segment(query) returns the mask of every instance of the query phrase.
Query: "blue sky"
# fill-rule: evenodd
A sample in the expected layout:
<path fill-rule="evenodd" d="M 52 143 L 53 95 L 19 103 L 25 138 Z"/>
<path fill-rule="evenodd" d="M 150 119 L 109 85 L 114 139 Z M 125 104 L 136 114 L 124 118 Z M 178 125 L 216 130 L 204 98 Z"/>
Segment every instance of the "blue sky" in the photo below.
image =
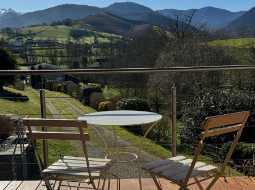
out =
<path fill-rule="evenodd" d="M 180 9 L 199 8 L 207 6 L 212 6 L 227 9 L 232 11 L 247 10 L 255 6 L 255 0 L 133 0 L 133 1 L 144 5 L 156 10 L 159 9 L 173 8 Z M 1 0 L 0 8 L 12 8 L 20 12 L 25 12 L 43 9 L 53 6 L 66 3 L 83 4 L 91 5 L 95 6 L 104 7 L 115 2 L 124 2 L 128 0 L 70 0 Z"/>

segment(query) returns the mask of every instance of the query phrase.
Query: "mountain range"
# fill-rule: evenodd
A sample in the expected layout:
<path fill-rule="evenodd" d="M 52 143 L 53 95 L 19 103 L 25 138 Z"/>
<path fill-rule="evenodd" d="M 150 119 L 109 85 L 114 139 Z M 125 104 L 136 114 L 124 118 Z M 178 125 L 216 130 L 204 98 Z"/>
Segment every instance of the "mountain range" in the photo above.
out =
<path fill-rule="evenodd" d="M 101 24 L 105 22 L 109 24 L 112 22 L 120 24 L 120 20 L 122 19 L 121 24 L 125 30 L 129 28 L 133 21 L 139 22 L 146 24 L 156 25 L 166 27 L 172 26 L 175 27 L 177 17 L 183 21 L 189 19 L 192 15 L 192 20 L 190 24 L 199 28 L 202 26 L 209 30 L 214 31 L 218 30 L 235 32 L 235 30 L 239 30 L 247 28 L 253 31 L 255 30 L 254 25 L 255 8 L 248 11 L 233 12 L 226 10 L 213 7 L 207 7 L 199 9 L 180 10 L 172 9 L 167 9 L 155 11 L 149 8 L 139 4 L 130 2 L 125 2 L 121 3 L 115 3 L 105 8 L 101 8 L 85 5 L 65 4 L 38 11 L 21 14 L 16 12 L 11 9 L 0 11 L 0 28 L 9 27 L 21 27 L 33 25 L 48 24 L 57 21 L 61 21 L 67 19 L 77 20 L 81 19 L 85 19 L 88 24 L 96 24 L 100 21 Z M 126 21 L 132 21 L 127 24 Z"/>
<path fill-rule="evenodd" d="M 197 9 L 179 10 L 173 9 L 169 9 L 159 10 L 158 12 L 163 15 L 169 18 L 176 19 L 177 17 L 182 20 L 188 19 L 192 16 L 191 24 L 196 27 L 200 28 L 201 27 L 205 27 L 210 30 L 218 30 L 223 28 L 236 19 L 246 13 L 245 11 L 233 12 L 223 9 L 221 9 L 213 7 L 204 7 L 206 8 Z"/>
<path fill-rule="evenodd" d="M 227 33 L 233 36 L 245 36 L 243 37 L 251 36 L 255 36 L 255 7 L 253 8 L 238 18 L 230 23 L 228 26 L 223 29 L 223 32 Z"/>

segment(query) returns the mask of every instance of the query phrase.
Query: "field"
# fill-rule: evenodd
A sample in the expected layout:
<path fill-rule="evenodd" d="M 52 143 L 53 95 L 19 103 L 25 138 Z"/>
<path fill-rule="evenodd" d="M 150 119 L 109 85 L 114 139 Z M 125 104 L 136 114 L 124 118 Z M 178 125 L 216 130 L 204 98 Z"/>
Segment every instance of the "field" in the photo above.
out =
<path fill-rule="evenodd" d="M 45 40 L 51 39 L 52 40 L 56 40 L 60 42 L 74 41 L 75 40 L 71 35 L 71 31 L 74 29 L 82 29 L 78 26 L 68 26 L 62 25 L 50 26 L 46 25 L 44 26 L 36 26 L 26 27 L 21 29 L 21 34 L 29 35 L 33 36 L 34 39 Z M 112 40 L 119 40 L 121 37 L 117 35 L 100 32 L 93 31 L 88 29 L 83 29 L 86 31 L 86 35 L 79 39 L 79 42 L 83 43 L 87 43 L 89 44 L 94 42 L 95 36 L 96 36 L 98 41 L 101 43 L 109 43 L 111 39 Z M 0 39 L 2 35 L 2 37 L 7 37 L 2 34 L 0 34 Z"/>
<path fill-rule="evenodd" d="M 236 59 L 238 65 L 239 64 L 246 64 L 244 65 L 254 64 L 254 59 L 255 53 L 254 55 L 255 42 L 255 38 L 241 38 L 239 39 L 233 39 L 221 40 L 217 40 L 210 42 L 210 45 L 219 47 L 223 47 L 227 53 L 228 53 Z"/>
<path fill-rule="evenodd" d="M 216 40 L 211 42 L 210 44 L 212 45 L 226 47 L 243 48 L 250 48 L 252 45 L 254 48 L 255 42 L 255 38 L 241 38 L 237 39 L 233 39 L 221 40 Z"/>

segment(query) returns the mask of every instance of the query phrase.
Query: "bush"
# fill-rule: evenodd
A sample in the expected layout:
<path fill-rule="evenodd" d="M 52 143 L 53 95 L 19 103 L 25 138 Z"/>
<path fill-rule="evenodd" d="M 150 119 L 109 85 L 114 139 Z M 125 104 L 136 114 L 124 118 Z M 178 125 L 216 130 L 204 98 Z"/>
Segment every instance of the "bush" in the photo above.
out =
<path fill-rule="evenodd" d="M 251 147 L 251 144 L 247 143 L 242 143 L 242 142 L 237 145 L 235 150 L 232 156 L 232 158 L 235 162 L 239 162 L 241 160 L 248 159 L 252 159 L 255 152 L 255 148 L 254 151 Z M 220 153 L 221 158 L 224 159 L 226 155 L 229 150 L 232 143 L 233 142 L 228 142 L 223 145 L 221 150 Z"/>
<path fill-rule="evenodd" d="M 0 131 L 0 139 L 5 139 L 12 135 L 15 132 L 16 120 L 18 118 L 13 115 L 0 115 L 0 126 L 1 124 Z"/>
<path fill-rule="evenodd" d="M 24 102 L 29 101 L 29 98 L 26 96 L 19 93 L 11 92 L 6 90 L 1 92 L 0 90 L 0 98 L 1 98 L 11 101 L 17 101 Z"/>
<path fill-rule="evenodd" d="M 124 98 L 118 101 L 116 106 L 118 110 L 128 110 L 145 111 L 150 111 L 150 108 L 148 103 L 144 100 L 137 98 Z M 137 135 L 144 135 L 144 128 L 141 126 L 126 126 L 125 128 L 131 132 Z"/>
<path fill-rule="evenodd" d="M 88 86 L 87 86 L 82 89 L 83 101 L 86 105 L 90 105 L 90 98 L 91 94 L 95 92 L 102 93 L 102 91 L 101 86 L 97 85 L 90 85 Z"/>
<path fill-rule="evenodd" d="M 100 102 L 103 101 L 103 97 L 102 92 L 93 92 L 90 96 L 89 100 L 90 98 L 89 106 L 90 106 L 95 109 L 97 109 Z"/>
<path fill-rule="evenodd" d="M 117 103 L 117 109 L 120 110 L 128 110 L 145 111 L 149 111 L 151 110 L 149 105 L 147 101 L 137 98 L 124 98 L 120 100 Z"/>
<path fill-rule="evenodd" d="M 25 90 L 25 86 L 24 82 L 19 80 L 20 81 L 16 81 L 14 85 L 14 88 L 21 91 Z"/>
<path fill-rule="evenodd" d="M 90 34 L 87 30 L 81 29 L 73 29 L 70 31 L 70 35 L 75 39 L 79 39 L 84 37 Z"/>
<path fill-rule="evenodd" d="M 254 176 L 254 164 L 253 162 L 254 158 L 255 150 L 253 147 L 252 149 L 252 144 L 246 143 L 239 143 L 233 153 L 232 158 L 232 162 L 233 166 L 246 175 L 250 175 Z M 220 157 L 222 161 L 226 156 L 227 152 L 228 152 L 232 142 L 228 142 L 223 145 L 221 150 L 220 153 Z"/>
<path fill-rule="evenodd" d="M 4 49 L 0 48 L 0 70 L 13 70 L 17 69 L 17 62 L 13 56 L 7 51 Z M 3 91 L 3 87 L 4 85 L 13 84 L 15 81 L 15 76 L 1 76 L 0 79 L 0 91 Z"/>
<path fill-rule="evenodd" d="M 64 87 L 64 93 L 65 93 L 73 97 L 77 97 L 77 96 L 79 92 L 79 85 L 78 85 L 75 83 L 71 81 L 66 81 L 63 83 Z"/>
<path fill-rule="evenodd" d="M 255 138 L 255 114 L 254 116 L 255 110 L 255 94 L 238 90 L 208 90 L 207 88 L 206 92 L 203 92 L 199 95 L 195 97 L 190 101 L 185 103 L 183 114 L 183 118 L 186 124 L 186 125 L 181 131 L 181 143 L 194 143 L 198 138 L 201 132 L 200 126 L 202 121 L 208 116 L 220 115 L 233 112 L 246 111 L 251 111 L 251 116 L 248 121 L 248 126 L 244 128 L 244 130 L 241 139 L 243 141 L 249 142 Z M 214 139 L 210 139 L 218 143 L 223 143 L 229 141 L 228 136 L 224 136 Z"/>
<path fill-rule="evenodd" d="M 112 102 L 110 101 L 102 101 L 104 102 L 100 102 L 98 107 L 98 111 L 106 111 L 113 110 L 113 106 L 114 107 Z"/>

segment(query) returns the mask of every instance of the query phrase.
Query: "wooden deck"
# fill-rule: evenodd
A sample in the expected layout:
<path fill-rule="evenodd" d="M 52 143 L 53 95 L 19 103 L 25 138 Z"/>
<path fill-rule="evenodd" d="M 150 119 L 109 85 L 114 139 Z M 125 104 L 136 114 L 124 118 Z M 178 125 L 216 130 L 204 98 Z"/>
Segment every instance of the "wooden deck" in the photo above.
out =
<path fill-rule="evenodd" d="M 227 178 L 227 183 L 223 180 L 225 179 L 220 179 L 212 189 L 213 190 L 255 190 L 255 178 L 241 177 L 230 177 L 232 178 Z M 46 186 L 45 188 L 44 182 L 40 181 L 0 181 L 0 190 L 46 190 Z M 139 190 L 138 182 L 137 179 L 122 179 L 121 182 L 121 190 Z M 78 183 L 74 182 L 65 182 L 61 188 L 61 190 L 76 190 L 91 189 L 91 187 L 88 187 L 85 183 L 80 185 L 80 188 L 78 188 Z M 156 190 L 156 188 L 151 179 L 143 179 L 143 190 Z M 161 182 L 163 189 L 170 190 L 178 190 L 178 186 L 176 186 L 164 180 L 161 180 Z M 111 184 L 109 189 L 112 190 L 116 190 L 116 181 L 112 179 Z M 192 190 L 202 190 L 198 186 L 194 185 L 189 188 Z M 105 188 L 107 190 L 108 190 L 108 183 L 105 184 L 107 184 Z M 55 189 L 57 189 L 57 185 L 56 183 Z M 203 184 L 207 183 L 209 182 L 206 182 Z"/>

